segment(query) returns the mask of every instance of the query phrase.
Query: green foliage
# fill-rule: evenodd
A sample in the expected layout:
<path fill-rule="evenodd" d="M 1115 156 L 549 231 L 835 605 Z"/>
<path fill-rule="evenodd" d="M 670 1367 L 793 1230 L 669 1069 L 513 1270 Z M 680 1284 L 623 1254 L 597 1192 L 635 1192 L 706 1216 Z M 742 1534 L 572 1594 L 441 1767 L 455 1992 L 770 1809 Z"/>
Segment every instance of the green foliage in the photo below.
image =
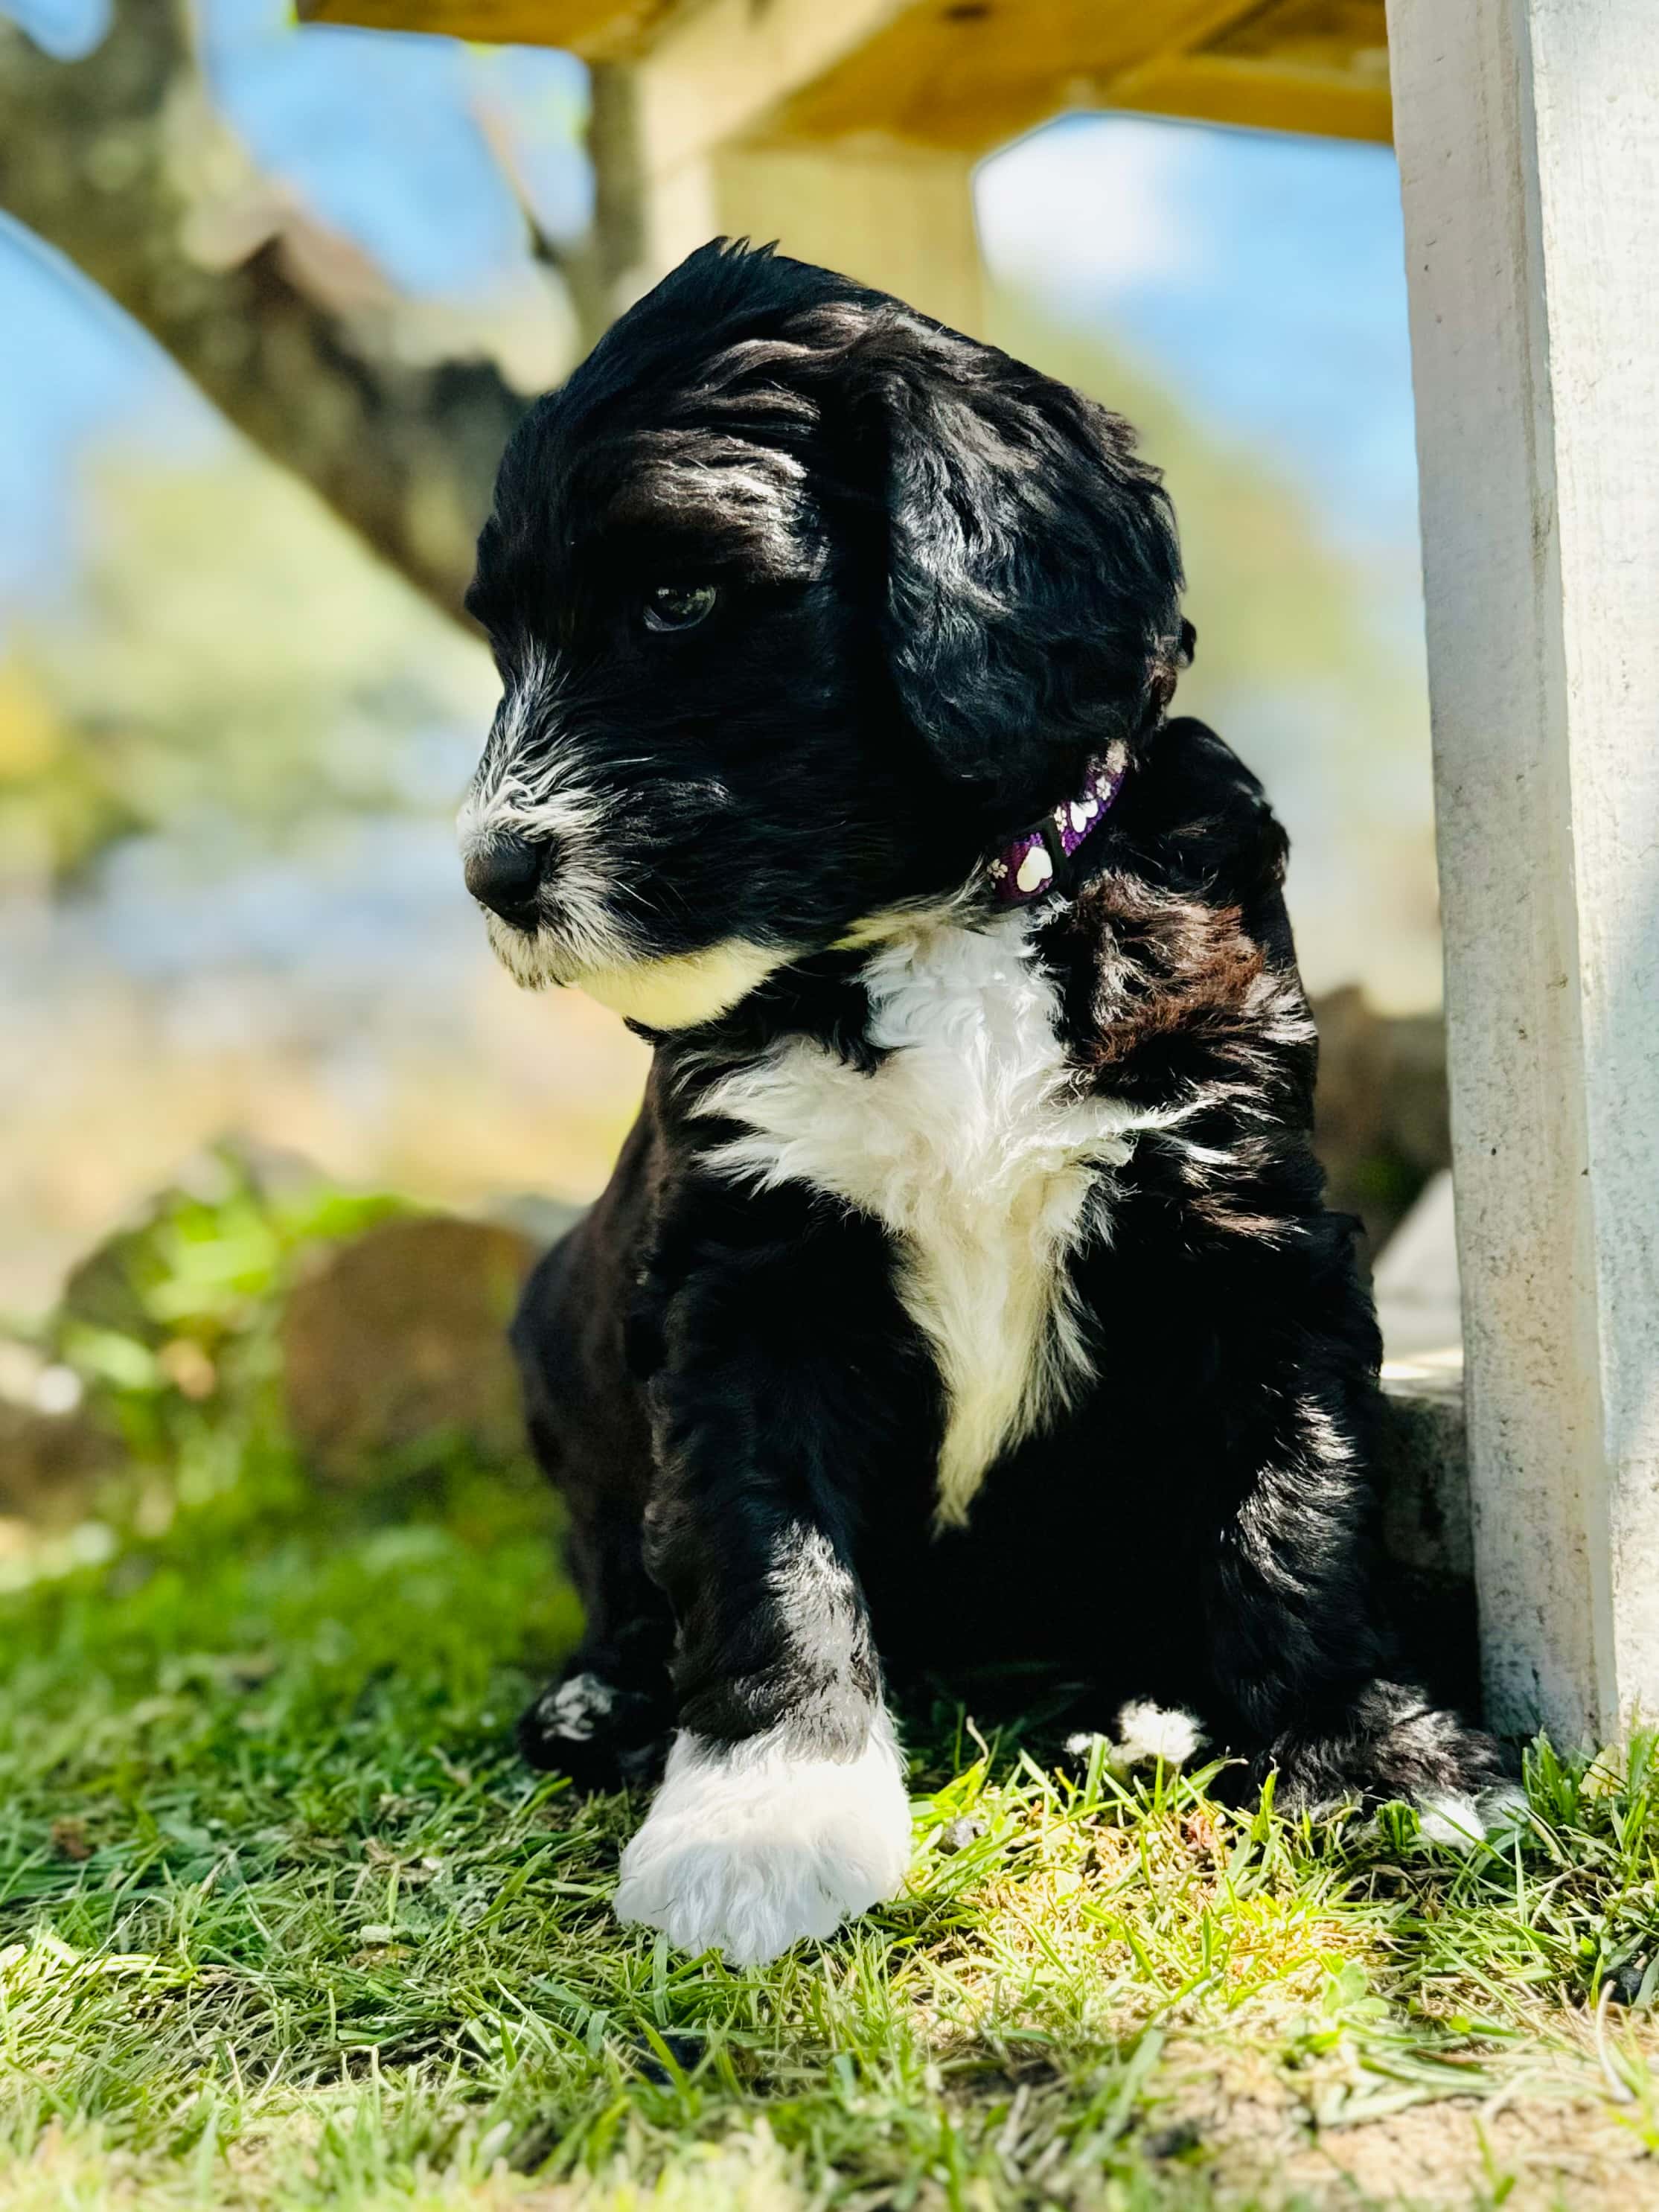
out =
<path fill-rule="evenodd" d="M 186 1180 L 161 1194 L 137 1224 L 108 1241 L 75 1273 L 48 1333 L 53 1353 L 80 1375 L 94 1407 L 118 1431 L 133 1457 L 173 1474 L 251 1446 L 275 1428 L 276 1333 L 285 1293 L 311 1251 L 410 1210 L 406 1202 L 386 1194 L 346 1194 L 307 1175 L 289 1186 L 264 1179 L 258 1164 L 232 1144 L 221 1144 L 191 1163 Z"/>
<path fill-rule="evenodd" d="M 460 733 L 486 729 L 495 691 L 487 654 L 371 556 L 295 480 L 234 447 L 195 466 L 105 465 L 96 486 L 97 535 L 70 606 L 12 632 L 13 659 L 0 666 L 0 877 L 72 878 L 114 841 L 139 830 L 167 835 L 182 874 L 228 872 L 264 851 L 316 843 L 353 813 L 448 812 L 465 770 Z"/>

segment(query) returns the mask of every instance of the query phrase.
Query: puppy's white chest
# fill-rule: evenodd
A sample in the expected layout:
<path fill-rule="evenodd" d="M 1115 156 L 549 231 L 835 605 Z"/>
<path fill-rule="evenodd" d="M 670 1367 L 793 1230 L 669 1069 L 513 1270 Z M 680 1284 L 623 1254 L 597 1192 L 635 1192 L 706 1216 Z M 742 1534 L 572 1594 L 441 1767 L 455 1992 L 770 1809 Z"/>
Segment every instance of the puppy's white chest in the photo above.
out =
<path fill-rule="evenodd" d="M 882 950 L 866 968 L 873 1041 L 887 1054 L 873 1074 L 864 1074 L 813 1042 L 793 1041 L 720 1082 L 707 1107 L 742 1124 L 746 1133 L 715 1148 L 716 1163 L 767 1185 L 797 1180 L 833 1194 L 883 1222 L 901 1247 L 900 1295 L 933 1349 L 945 1394 L 947 1419 L 937 1480 L 939 1519 L 959 1523 L 994 1460 L 1066 1402 L 1088 1374 L 1088 1347 L 1069 1291 L 1066 1256 L 1090 1234 L 1105 1233 L 1109 1184 L 1099 1170 L 1127 1158 L 1136 1115 L 1120 1102 L 1079 1096 L 1056 1036 L 1054 988 L 1030 958 L 1028 917 L 1017 913 L 978 930 L 938 923 Z"/>

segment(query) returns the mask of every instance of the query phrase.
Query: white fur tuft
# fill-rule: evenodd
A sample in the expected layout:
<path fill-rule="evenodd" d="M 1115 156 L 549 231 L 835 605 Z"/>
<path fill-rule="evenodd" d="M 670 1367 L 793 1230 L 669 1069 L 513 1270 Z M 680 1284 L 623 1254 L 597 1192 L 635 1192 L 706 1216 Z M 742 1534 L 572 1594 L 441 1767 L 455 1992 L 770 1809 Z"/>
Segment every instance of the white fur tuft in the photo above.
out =
<path fill-rule="evenodd" d="M 588 1671 L 568 1676 L 540 1703 L 537 1717 L 545 1733 L 571 1741 L 590 1741 L 598 1724 L 610 1716 L 616 1701 L 616 1691 L 599 1676 Z"/>
<path fill-rule="evenodd" d="M 1531 1815 L 1530 1803 L 1523 1789 L 1512 1783 L 1504 1782 L 1492 1785 L 1482 1792 L 1478 1802 L 1487 1842 L 1501 1846 L 1529 1825 Z"/>
<path fill-rule="evenodd" d="M 1159 1761 L 1172 1768 L 1183 1766 L 1200 1748 L 1205 1740 L 1197 1717 L 1179 1708 L 1161 1708 L 1150 1701 L 1134 1700 L 1120 1707 L 1115 1735 L 1083 1731 L 1066 1739 L 1066 1749 L 1075 1759 L 1087 1759 L 1097 1743 L 1105 1743 L 1107 1766 L 1120 1775 Z"/>
<path fill-rule="evenodd" d="M 674 1739 L 664 1780 L 645 1824 L 623 1851 L 614 1908 L 619 1920 L 662 1929 L 677 1947 L 695 1954 L 718 1948 L 732 1966 L 758 1965 L 774 1958 L 803 1938 L 826 1938 L 845 1920 L 897 1893 L 911 1851 L 909 1806 L 901 1763 L 889 1721 L 882 1715 L 859 1756 L 845 1762 L 791 1754 L 780 1729 L 729 1748 L 683 1730 Z"/>
<path fill-rule="evenodd" d="M 574 981 L 603 1006 L 655 1029 L 671 1030 L 691 1027 L 712 1019 L 736 1005 L 787 960 L 787 953 L 736 939 L 684 955 L 630 961 L 624 965 L 580 970 Z"/>
<path fill-rule="evenodd" d="M 683 955 L 652 957 L 624 924 L 608 860 L 605 806 L 582 779 L 579 754 L 569 745 L 539 756 L 526 744 L 542 715 L 557 705 L 557 671 L 545 656 L 532 653 L 525 674 L 507 695 L 457 827 L 464 856 L 484 849 L 504 835 L 554 842 L 560 853 L 556 881 L 532 930 L 486 913 L 487 934 L 498 957 L 517 981 L 529 989 L 575 983 L 605 1007 L 660 1030 L 683 1029 L 712 1018 L 738 1003 L 789 957 L 787 951 L 732 939 Z M 533 767 L 522 765 L 528 750 Z"/>
<path fill-rule="evenodd" d="M 505 693 L 457 825 L 462 854 L 469 856 L 506 835 L 560 843 L 556 915 L 544 915 L 537 929 L 528 932 L 487 914 L 486 927 L 493 950 L 517 981 L 529 989 L 568 981 L 577 969 L 623 964 L 636 949 L 614 914 L 605 859 L 605 809 L 585 779 L 574 747 L 546 747 L 538 740 L 562 703 L 567 673 L 557 657 L 526 646 L 515 677 Z"/>
<path fill-rule="evenodd" d="M 1182 1766 L 1196 1754 L 1205 1739 L 1196 1717 L 1180 1708 L 1162 1708 L 1148 1700 L 1126 1702 L 1118 1713 L 1116 1725 L 1119 1753 L 1123 1764 L 1130 1767 L 1160 1761 L 1172 1767 Z"/>

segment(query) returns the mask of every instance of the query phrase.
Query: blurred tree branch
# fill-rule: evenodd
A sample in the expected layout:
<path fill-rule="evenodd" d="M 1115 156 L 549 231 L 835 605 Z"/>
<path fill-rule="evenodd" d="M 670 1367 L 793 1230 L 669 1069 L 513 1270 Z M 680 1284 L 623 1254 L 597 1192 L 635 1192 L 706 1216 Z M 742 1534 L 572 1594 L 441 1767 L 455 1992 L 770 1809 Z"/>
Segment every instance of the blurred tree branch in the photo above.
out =
<path fill-rule="evenodd" d="M 185 0 L 118 0 L 110 35 L 87 59 L 63 63 L 40 52 L 13 26 L 0 23 L 0 207 L 62 252 L 149 331 L 234 424 L 268 455 L 306 479 L 339 516 L 445 612 L 458 618 L 501 446 L 526 403 L 489 360 L 458 358 L 421 366 L 365 342 L 364 319 L 341 313 L 306 288 L 280 232 L 239 258 L 193 252 L 191 171 L 234 143 L 211 114 L 197 67 Z M 580 269 L 564 271 L 580 303 L 585 293 Z"/>

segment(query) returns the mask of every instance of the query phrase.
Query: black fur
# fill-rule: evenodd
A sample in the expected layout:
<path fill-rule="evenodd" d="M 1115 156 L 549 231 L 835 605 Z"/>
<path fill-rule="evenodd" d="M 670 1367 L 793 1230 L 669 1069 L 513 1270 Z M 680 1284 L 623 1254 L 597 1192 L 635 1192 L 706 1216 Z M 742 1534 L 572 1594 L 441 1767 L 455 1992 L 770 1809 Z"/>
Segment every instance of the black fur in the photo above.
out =
<path fill-rule="evenodd" d="M 568 1502 L 589 1634 L 568 1672 L 614 1692 L 607 1722 L 573 1742 L 546 1697 L 525 1718 L 526 1754 L 601 1783 L 643 1771 L 672 1723 L 729 1743 L 781 1725 L 805 1750 L 855 1753 L 889 1670 L 945 1675 L 994 1658 L 1046 1660 L 1088 1686 L 1102 1721 L 1130 1693 L 1194 1707 L 1218 1741 L 1279 1770 L 1280 1802 L 1476 1789 L 1495 1773 L 1493 1749 L 1401 1685 L 1372 1592 L 1368 1462 L 1379 1345 L 1345 1222 L 1325 1212 L 1310 1139 L 1316 1057 L 1280 889 L 1286 845 L 1256 782 L 1211 732 L 1164 712 L 1190 644 L 1169 504 L 1119 419 L 1029 369 L 836 276 L 765 254 L 717 246 L 696 254 L 615 326 L 565 388 L 533 410 L 507 453 L 472 598 L 510 688 L 479 788 L 552 789 L 568 769 L 603 815 L 616 941 L 655 957 L 740 939 L 791 957 L 728 1014 L 659 1038 L 646 1104 L 604 1198 L 537 1271 L 514 1329 L 539 1454 Z M 1179 1136 L 1147 1131 L 1116 1176 L 1110 1227 L 1071 1260 L 1095 1378 L 1078 1403 L 990 1469 L 966 1528 L 933 1533 L 933 1475 L 946 1409 L 931 1353 L 901 1300 L 895 1244 L 881 1224 L 799 1182 L 757 1193 L 708 1165 L 707 1083 L 793 1031 L 874 1066 L 860 952 L 836 946 L 875 912 L 958 894 L 966 921 L 988 913 L 982 855 L 1077 789 L 1085 762 L 1115 739 L 1132 747 L 1125 790 L 1037 924 L 1079 1092 L 1189 1109 Z M 721 594 L 708 621 L 666 636 L 641 623 L 653 589 L 708 582 Z M 532 927 L 560 943 L 562 872 L 577 863 L 551 830 Z"/>

